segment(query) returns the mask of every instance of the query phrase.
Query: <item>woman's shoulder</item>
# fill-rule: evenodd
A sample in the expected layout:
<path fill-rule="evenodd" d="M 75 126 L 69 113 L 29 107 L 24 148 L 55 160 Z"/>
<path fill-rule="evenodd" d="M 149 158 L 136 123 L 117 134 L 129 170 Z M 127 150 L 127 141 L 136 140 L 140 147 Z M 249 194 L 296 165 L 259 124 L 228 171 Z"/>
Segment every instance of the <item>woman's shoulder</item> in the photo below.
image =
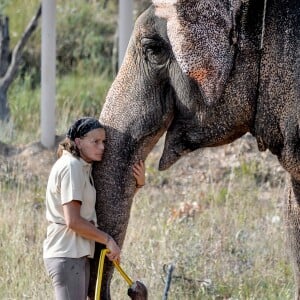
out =
<path fill-rule="evenodd" d="M 79 158 L 78 158 L 72 154 L 67 151 L 64 151 L 60 158 L 58 159 L 54 165 L 54 168 L 59 169 L 75 168 L 79 168 L 81 165 Z"/>
<path fill-rule="evenodd" d="M 67 151 L 63 151 L 63 153 L 61 157 L 60 158 L 62 162 L 69 165 L 80 166 L 81 166 L 80 158 L 75 156 L 76 155 L 74 155 Z"/>

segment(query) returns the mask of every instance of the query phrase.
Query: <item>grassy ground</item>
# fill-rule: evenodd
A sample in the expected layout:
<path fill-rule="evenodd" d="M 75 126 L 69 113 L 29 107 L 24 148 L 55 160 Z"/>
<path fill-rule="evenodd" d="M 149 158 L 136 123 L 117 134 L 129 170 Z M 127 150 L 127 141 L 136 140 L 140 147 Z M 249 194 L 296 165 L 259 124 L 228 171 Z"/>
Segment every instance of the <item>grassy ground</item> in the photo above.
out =
<path fill-rule="evenodd" d="M 252 139 L 247 137 L 230 145 L 216 149 L 209 149 L 193 153 L 180 161 L 169 170 L 164 172 L 158 172 L 156 168 L 162 145 L 157 146 L 147 159 L 147 186 L 136 195 L 133 206 L 125 244 L 123 250 L 123 268 L 134 280 L 139 279 L 145 283 L 150 293 L 149 299 L 162 299 L 165 286 L 166 269 L 172 264 L 174 268 L 168 299 L 293 299 L 293 284 L 291 270 L 284 247 L 284 238 L 282 214 L 284 179 L 284 173 L 273 156 L 267 153 L 259 154 Z M 48 170 L 55 159 L 54 152 L 29 148 L 12 159 L 1 157 L 0 207 L 1 211 L 0 228 L 0 299 L 50 299 L 52 294 L 51 283 L 45 274 L 42 258 L 42 244 L 46 229 L 44 199 L 44 194 Z M 112 299 L 126 299 L 127 286 L 119 274 L 115 273 L 112 285 Z M 43 170 L 38 171 L 38 164 Z"/>

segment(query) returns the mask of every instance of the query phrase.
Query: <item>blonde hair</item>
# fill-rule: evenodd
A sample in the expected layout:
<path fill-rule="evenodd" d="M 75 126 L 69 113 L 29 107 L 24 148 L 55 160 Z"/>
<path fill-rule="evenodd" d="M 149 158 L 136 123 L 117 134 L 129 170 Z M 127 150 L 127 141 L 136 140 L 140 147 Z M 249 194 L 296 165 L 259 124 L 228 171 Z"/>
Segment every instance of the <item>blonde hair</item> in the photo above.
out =
<path fill-rule="evenodd" d="M 62 156 L 63 150 L 65 150 L 69 152 L 76 157 L 80 157 L 80 153 L 78 148 L 75 142 L 75 141 L 70 140 L 70 138 L 66 137 L 59 145 L 57 150 L 57 154 L 58 158 Z"/>

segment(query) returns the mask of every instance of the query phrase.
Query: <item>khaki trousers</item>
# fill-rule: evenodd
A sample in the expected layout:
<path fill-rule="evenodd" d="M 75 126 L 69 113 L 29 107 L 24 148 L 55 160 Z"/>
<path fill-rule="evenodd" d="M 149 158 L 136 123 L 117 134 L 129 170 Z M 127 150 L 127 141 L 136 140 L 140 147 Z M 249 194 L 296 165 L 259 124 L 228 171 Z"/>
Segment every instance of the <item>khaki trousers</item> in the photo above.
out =
<path fill-rule="evenodd" d="M 57 258 L 44 258 L 44 261 L 47 272 L 50 277 L 51 278 L 55 293 L 55 300 L 86 300 L 87 298 L 88 289 L 90 273 L 90 263 L 89 258 L 85 257 L 79 258 L 68 258 L 61 257 Z"/>

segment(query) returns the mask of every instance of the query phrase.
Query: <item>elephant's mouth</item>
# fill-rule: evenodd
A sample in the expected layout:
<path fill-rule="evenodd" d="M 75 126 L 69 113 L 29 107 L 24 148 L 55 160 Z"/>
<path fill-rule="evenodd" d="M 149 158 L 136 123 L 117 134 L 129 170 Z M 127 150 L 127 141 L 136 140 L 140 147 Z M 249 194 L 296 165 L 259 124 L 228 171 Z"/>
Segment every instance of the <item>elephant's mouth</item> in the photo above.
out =
<path fill-rule="evenodd" d="M 170 167 L 185 154 L 186 154 L 190 151 L 188 151 L 185 153 L 179 153 L 175 150 L 168 152 L 167 152 L 164 150 L 159 162 L 159 170 L 162 171 L 163 171 L 169 168 Z"/>
<path fill-rule="evenodd" d="M 174 117 L 174 113 L 170 113 L 164 118 L 163 125 L 159 128 L 154 130 L 146 136 L 136 140 L 140 141 L 138 142 L 137 151 L 135 155 L 134 156 L 134 160 L 136 160 L 140 159 L 145 160 L 148 155 L 150 152 L 152 150 L 159 140 L 168 129 L 172 122 Z"/>
<path fill-rule="evenodd" d="M 199 147 L 189 147 L 181 143 L 173 143 L 172 145 L 172 141 L 169 140 L 169 136 L 167 136 L 166 139 L 162 155 L 159 162 L 159 171 L 163 171 L 169 168 L 175 163 L 183 156 L 198 148 Z"/>

